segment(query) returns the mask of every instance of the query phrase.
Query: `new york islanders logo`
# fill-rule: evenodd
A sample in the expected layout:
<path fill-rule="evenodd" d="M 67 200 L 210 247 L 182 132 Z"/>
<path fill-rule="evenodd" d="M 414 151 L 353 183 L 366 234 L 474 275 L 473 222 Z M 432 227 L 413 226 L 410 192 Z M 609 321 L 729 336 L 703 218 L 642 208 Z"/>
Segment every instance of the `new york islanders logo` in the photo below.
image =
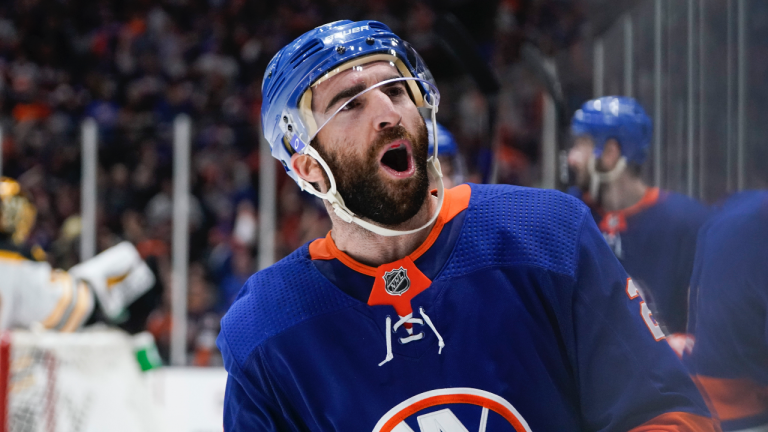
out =
<path fill-rule="evenodd" d="M 448 388 L 425 392 L 408 399 L 394 407 L 381 418 L 374 428 L 372 432 L 416 432 L 406 421 L 418 426 L 420 432 L 470 432 L 468 426 L 480 432 L 486 432 L 489 422 L 490 413 L 494 413 L 493 421 L 505 430 L 513 430 L 517 432 L 532 432 L 527 423 L 515 408 L 507 401 L 498 395 L 482 390 L 471 388 Z M 480 415 L 479 430 L 476 423 L 469 425 L 467 418 L 463 424 L 451 408 L 459 409 L 467 405 L 477 407 Z M 430 410 L 444 405 L 444 409 Z M 415 423 L 411 417 L 416 416 Z"/>
<path fill-rule="evenodd" d="M 385 284 L 385 289 L 388 294 L 400 296 L 410 288 L 410 280 L 407 274 L 407 270 L 400 266 L 401 268 L 386 272 L 383 277 Z"/>

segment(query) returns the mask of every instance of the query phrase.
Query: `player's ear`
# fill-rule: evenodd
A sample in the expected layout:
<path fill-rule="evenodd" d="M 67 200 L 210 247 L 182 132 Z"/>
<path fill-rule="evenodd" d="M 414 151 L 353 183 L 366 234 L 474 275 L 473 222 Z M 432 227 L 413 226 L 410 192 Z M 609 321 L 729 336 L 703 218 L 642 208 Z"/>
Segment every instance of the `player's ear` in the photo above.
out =
<path fill-rule="evenodd" d="M 619 144 L 616 139 L 611 138 L 606 141 L 602 153 L 600 157 L 602 166 L 606 169 L 610 170 L 614 168 L 621 157 L 621 149 Z"/>
<path fill-rule="evenodd" d="M 312 157 L 308 155 L 296 153 L 292 155 L 290 162 L 291 167 L 297 174 L 302 179 L 312 184 L 318 190 L 324 194 L 327 190 L 323 170 L 319 163 Z"/>

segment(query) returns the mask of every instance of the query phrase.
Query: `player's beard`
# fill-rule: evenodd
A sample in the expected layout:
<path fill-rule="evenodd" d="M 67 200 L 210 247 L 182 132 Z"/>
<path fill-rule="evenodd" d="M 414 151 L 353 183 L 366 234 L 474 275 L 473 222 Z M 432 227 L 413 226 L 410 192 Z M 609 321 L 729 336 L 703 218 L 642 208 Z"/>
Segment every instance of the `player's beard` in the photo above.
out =
<path fill-rule="evenodd" d="M 328 165 L 335 178 L 337 189 L 341 195 L 347 208 L 355 214 L 384 226 L 397 226 L 413 218 L 423 206 L 428 195 L 429 181 L 427 173 L 428 139 L 427 128 L 421 121 L 415 137 L 401 125 L 386 129 L 380 133 L 362 160 L 350 160 L 326 151 L 321 143 L 316 141 L 312 144 Z M 415 173 L 408 178 L 395 180 L 384 178 L 380 172 L 380 149 L 399 139 L 408 139 L 412 145 L 413 162 L 415 166 Z M 330 184 L 324 170 L 325 184 Z"/>
<path fill-rule="evenodd" d="M 581 167 L 577 169 L 572 168 L 574 179 L 574 184 L 583 192 L 588 192 L 590 187 L 590 181 L 591 177 L 586 167 Z"/>

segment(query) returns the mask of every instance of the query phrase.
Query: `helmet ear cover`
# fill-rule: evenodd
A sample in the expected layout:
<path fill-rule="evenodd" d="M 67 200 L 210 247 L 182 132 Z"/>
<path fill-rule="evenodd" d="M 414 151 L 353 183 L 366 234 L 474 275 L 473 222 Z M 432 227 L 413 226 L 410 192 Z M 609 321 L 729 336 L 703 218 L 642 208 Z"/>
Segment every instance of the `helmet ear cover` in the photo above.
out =
<path fill-rule="evenodd" d="M 398 57 L 384 53 L 379 53 L 354 59 L 343 64 L 327 73 L 310 85 L 310 86 L 303 94 L 299 103 L 299 111 L 303 121 L 306 126 L 309 136 L 312 137 L 317 133 L 318 127 L 314 119 L 312 112 L 312 89 L 322 83 L 328 80 L 337 74 L 361 65 L 379 61 L 384 61 L 389 62 L 395 66 L 402 77 L 413 77 L 408 68 Z M 425 106 L 423 95 L 416 82 L 408 80 L 405 83 L 412 99 L 418 108 Z"/>

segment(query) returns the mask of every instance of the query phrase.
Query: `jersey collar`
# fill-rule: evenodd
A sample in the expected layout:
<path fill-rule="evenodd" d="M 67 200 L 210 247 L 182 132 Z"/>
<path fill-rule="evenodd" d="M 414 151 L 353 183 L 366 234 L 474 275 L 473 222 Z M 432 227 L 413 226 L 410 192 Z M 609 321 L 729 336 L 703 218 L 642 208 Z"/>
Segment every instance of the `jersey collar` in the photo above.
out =
<path fill-rule="evenodd" d="M 657 186 L 647 189 L 642 198 L 635 204 L 625 209 L 608 212 L 599 208 L 598 212 L 602 218 L 599 225 L 601 231 L 608 234 L 614 234 L 625 231 L 627 227 L 626 219 L 647 209 L 657 204 L 660 197 L 660 190 Z"/>
<path fill-rule="evenodd" d="M 423 255 L 436 241 L 445 225 L 468 207 L 471 194 L 471 187 L 465 184 L 446 190 L 444 203 L 434 225 L 427 238 L 417 249 L 407 256 L 413 262 Z M 377 268 L 362 264 L 337 248 L 329 231 L 326 237 L 315 240 L 309 246 L 309 253 L 312 260 L 329 260 L 336 259 L 354 271 L 375 278 L 377 274 Z"/>

